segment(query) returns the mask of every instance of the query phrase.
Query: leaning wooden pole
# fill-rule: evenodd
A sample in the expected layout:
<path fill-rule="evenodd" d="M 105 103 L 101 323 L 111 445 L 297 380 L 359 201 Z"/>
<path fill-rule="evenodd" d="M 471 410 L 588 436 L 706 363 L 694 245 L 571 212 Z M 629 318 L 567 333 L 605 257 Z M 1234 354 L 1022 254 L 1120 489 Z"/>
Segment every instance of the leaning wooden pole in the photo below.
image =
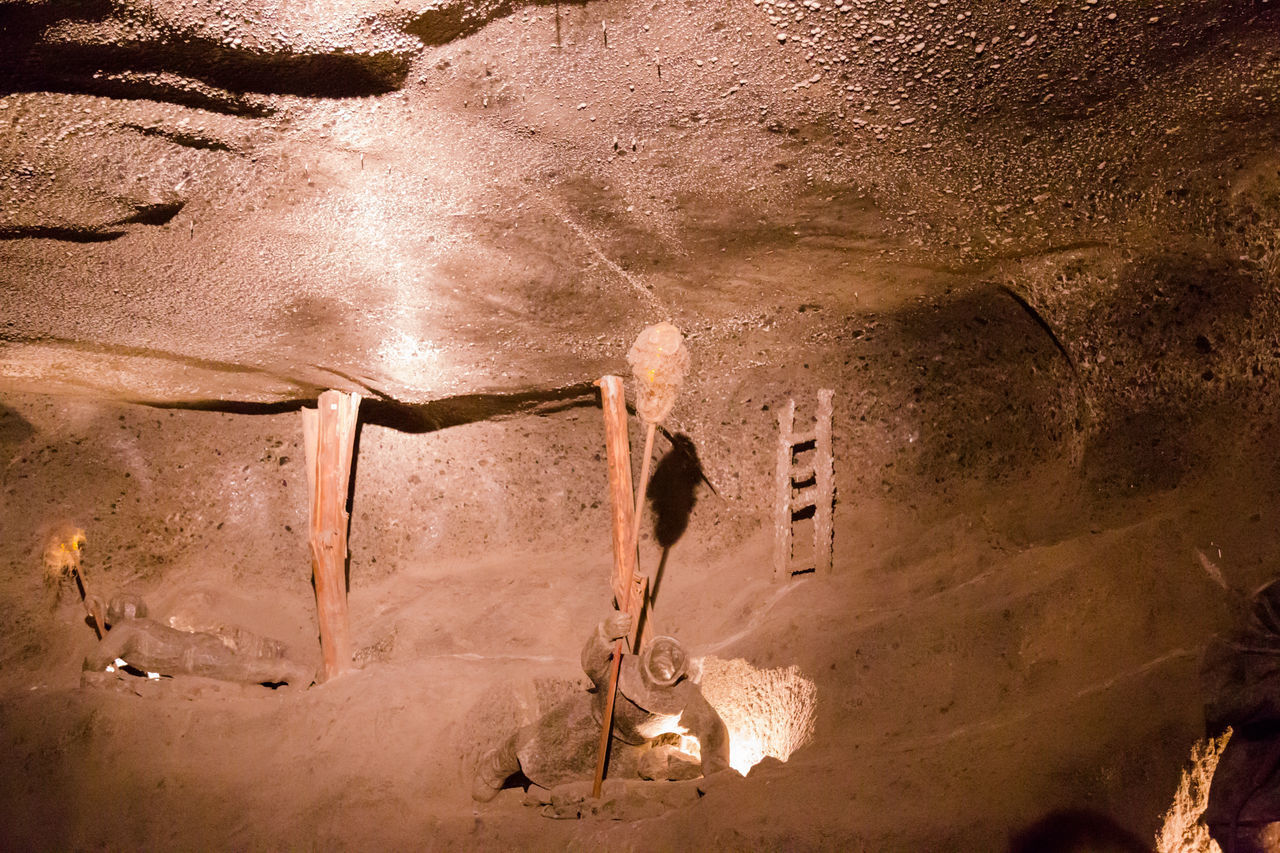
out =
<path fill-rule="evenodd" d="M 633 499 L 627 413 L 622 378 L 615 376 L 604 376 L 599 382 L 604 417 L 610 500 L 612 511 L 612 538 L 614 561 L 611 585 L 618 608 L 625 612 L 632 612 L 636 604 L 634 595 L 637 554 L 634 542 Z M 613 652 L 610 678 L 605 699 L 592 797 L 599 797 L 608 756 L 617 683 L 625 641 L 619 638 Z M 639 619 L 633 619 L 632 634 L 639 625 Z"/>
<path fill-rule="evenodd" d="M 326 681 L 348 670 L 352 662 L 353 650 L 349 627 L 346 579 L 348 521 L 347 501 L 360 396 L 331 390 L 320 395 L 317 410 L 302 410 L 310 502 L 310 546 L 323 660 L 323 674 Z"/>
<path fill-rule="evenodd" d="M 643 633 L 648 621 L 648 615 L 642 620 L 642 614 L 648 603 L 649 585 L 649 577 L 640 571 L 638 544 L 647 487 L 649 480 L 653 447 L 656 429 L 656 424 L 650 423 L 647 427 L 639 481 L 636 489 L 630 550 L 635 556 L 637 563 L 634 576 L 635 582 L 631 591 L 631 605 L 629 609 L 635 623 L 628 639 L 630 649 L 635 653 L 643 639 Z"/>
<path fill-rule="evenodd" d="M 643 512 L 645 496 L 650 473 L 652 452 L 657 425 L 652 422 L 647 425 L 639 483 L 636 490 L 632 534 L 633 547 L 638 549 L 638 541 Z"/>

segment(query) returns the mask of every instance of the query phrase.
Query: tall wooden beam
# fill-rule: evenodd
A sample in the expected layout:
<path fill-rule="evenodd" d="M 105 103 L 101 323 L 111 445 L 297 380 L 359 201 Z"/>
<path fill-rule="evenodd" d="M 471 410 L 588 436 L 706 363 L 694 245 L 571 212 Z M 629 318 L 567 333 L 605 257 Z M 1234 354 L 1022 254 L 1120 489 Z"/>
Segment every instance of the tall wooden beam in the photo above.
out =
<path fill-rule="evenodd" d="M 605 426 L 608 478 L 612 516 L 612 540 L 614 563 L 611 586 L 618 608 L 626 611 L 637 566 L 637 553 L 634 535 L 634 501 L 626 404 L 622 378 L 609 375 L 599 380 Z"/>
<path fill-rule="evenodd" d="M 611 584 L 618 609 L 634 616 L 629 640 L 634 651 L 640 621 L 638 614 L 644 605 L 644 591 L 636 589 L 637 547 L 635 531 L 628 424 L 622 380 L 616 376 L 605 376 L 599 380 L 606 435 L 606 449 L 612 518 L 612 531 L 614 562 Z M 599 797 L 607 764 L 617 686 L 625 640 L 620 639 L 615 643 L 611 664 L 610 679 L 605 696 L 592 796 Z"/>
<path fill-rule="evenodd" d="M 326 681 L 348 670 L 352 663 L 353 651 L 348 618 L 346 572 L 349 518 L 347 501 L 360 396 L 331 390 L 320 395 L 317 410 L 302 410 L 310 502 L 310 546 L 323 660 L 323 674 Z"/>
<path fill-rule="evenodd" d="M 831 573 L 833 561 L 834 472 L 832 438 L 833 401 L 834 391 L 830 389 L 821 389 L 818 393 L 818 409 L 815 428 L 816 439 L 814 469 L 816 490 L 814 527 L 814 548 L 815 570 L 817 574 Z"/>

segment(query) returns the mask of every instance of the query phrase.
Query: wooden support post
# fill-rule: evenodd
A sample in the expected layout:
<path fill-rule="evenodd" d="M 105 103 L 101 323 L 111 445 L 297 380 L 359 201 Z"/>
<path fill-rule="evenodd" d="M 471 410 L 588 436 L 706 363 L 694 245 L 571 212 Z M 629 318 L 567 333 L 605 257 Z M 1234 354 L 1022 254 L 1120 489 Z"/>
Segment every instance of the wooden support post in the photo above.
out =
<path fill-rule="evenodd" d="M 607 375 L 599 381 L 606 434 L 606 446 L 611 505 L 614 564 L 611 583 L 618 609 L 633 614 L 632 634 L 627 640 L 634 645 L 639 624 L 638 610 L 643 607 L 644 592 L 636 593 L 637 554 L 634 523 L 634 513 L 627 416 L 622 378 Z M 610 679 L 605 698 L 592 796 L 599 798 L 607 762 L 617 683 L 625 641 L 618 639 L 613 650 Z"/>
<path fill-rule="evenodd" d="M 794 454 L 792 433 L 795 414 L 795 401 L 789 398 L 786 405 L 778 415 L 779 431 L 775 485 L 775 546 L 773 574 L 775 582 L 789 577 L 792 548 L 792 470 Z"/>
<path fill-rule="evenodd" d="M 605 376 L 599 381 L 604 418 L 610 501 L 612 510 L 613 573 L 611 587 L 619 609 L 626 609 L 637 564 L 637 554 L 634 536 L 634 501 L 626 404 L 622 378 L 615 376 Z"/>
<path fill-rule="evenodd" d="M 317 410 L 302 409 L 309 490 L 310 546 L 323 660 L 325 682 L 351 668 L 353 654 L 349 626 L 346 583 L 347 539 L 349 520 L 347 501 L 360 396 L 331 390 L 320 395 Z"/>
<path fill-rule="evenodd" d="M 818 408 L 816 420 L 816 434 L 814 467 L 815 485 L 814 548 L 815 570 L 817 574 L 829 573 L 832 569 L 833 551 L 834 466 L 832 444 L 833 389 L 821 389 L 818 393 Z"/>

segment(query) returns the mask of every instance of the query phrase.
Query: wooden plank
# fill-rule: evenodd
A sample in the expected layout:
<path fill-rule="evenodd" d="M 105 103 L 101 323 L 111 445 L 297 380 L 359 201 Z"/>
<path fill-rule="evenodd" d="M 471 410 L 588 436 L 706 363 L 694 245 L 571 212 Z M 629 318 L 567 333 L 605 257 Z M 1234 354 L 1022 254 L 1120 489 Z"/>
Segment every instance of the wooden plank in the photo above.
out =
<path fill-rule="evenodd" d="M 618 609 L 626 609 L 637 561 L 635 543 L 633 539 L 634 519 L 634 499 L 625 395 L 622 378 L 615 376 L 604 376 L 599 382 L 604 417 L 609 490 L 612 516 L 613 573 L 611 577 L 611 586 Z"/>
<path fill-rule="evenodd" d="M 329 390 L 320 396 L 317 410 L 302 410 L 310 503 L 310 546 L 323 660 L 323 676 L 326 681 L 347 671 L 351 667 L 353 650 L 348 620 L 346 571 L 349 518 L 347 500 L 360 396 Z"/>
<path fill-rule="evenodd" d="M 643 607 L 644 588 L 637 590 L 636 579 L 637 554 L 634 515 L 636 498 L 633 494 L 631 474 L 629 436 L 624 388 L 620 377 L 606 376 L 599 381 L 606 434 L 606 448 L 612 519 L 612 532 L 614 564 L 611 584 L 617 608 L 633 614 L 632 633 L 627 639 L 634 644 L 639 626 L 638 611 Z M 607 761 L 617 683 L 625 640 L 619 639 L 614 645 L 609 683 L 605 695 L 592 796 L 599 798 Z"/>

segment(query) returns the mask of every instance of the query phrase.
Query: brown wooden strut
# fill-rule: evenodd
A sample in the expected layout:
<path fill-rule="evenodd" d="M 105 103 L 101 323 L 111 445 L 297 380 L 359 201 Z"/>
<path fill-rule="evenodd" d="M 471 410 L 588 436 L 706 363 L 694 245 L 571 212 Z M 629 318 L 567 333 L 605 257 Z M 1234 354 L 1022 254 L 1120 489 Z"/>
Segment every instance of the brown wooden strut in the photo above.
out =
<path fill-rule="evenodd" d="M 605 376 L 599 380 L 606 435 L 606 448 L 612 516 L 613 566 L 612 589 L 620 610 L 633 614 L 631 634 L 626 641 L 633 644 L 639 624 L 638 611 L 643 608 L 643 597 L 635 601 L 637 562 L 636 535 L 638 529 L 638 515 L 633 506 L 629 440 L 626 405 L 622 378 L 615 376 Z M 605 699 L 592 797 L 600 796 L 608 754 L 617 684 L 625 641 L 619 638 L 613 652 L 610 678 Z M 647 459 L 642 477 L 647 476 Z"/>
<path fill-rule="evenodd" d="M 351 669 L 353 650 L 349 627 L 345 568 L 347 556 L 349 516 L 346 508 L 360 396 L 329 390 L 320 395 L 317 409 L 302 409 L 310 502 L 310 548 L 317 603 L 317 613 L 324 665 L 324 680 L 327 681 Z"/>

